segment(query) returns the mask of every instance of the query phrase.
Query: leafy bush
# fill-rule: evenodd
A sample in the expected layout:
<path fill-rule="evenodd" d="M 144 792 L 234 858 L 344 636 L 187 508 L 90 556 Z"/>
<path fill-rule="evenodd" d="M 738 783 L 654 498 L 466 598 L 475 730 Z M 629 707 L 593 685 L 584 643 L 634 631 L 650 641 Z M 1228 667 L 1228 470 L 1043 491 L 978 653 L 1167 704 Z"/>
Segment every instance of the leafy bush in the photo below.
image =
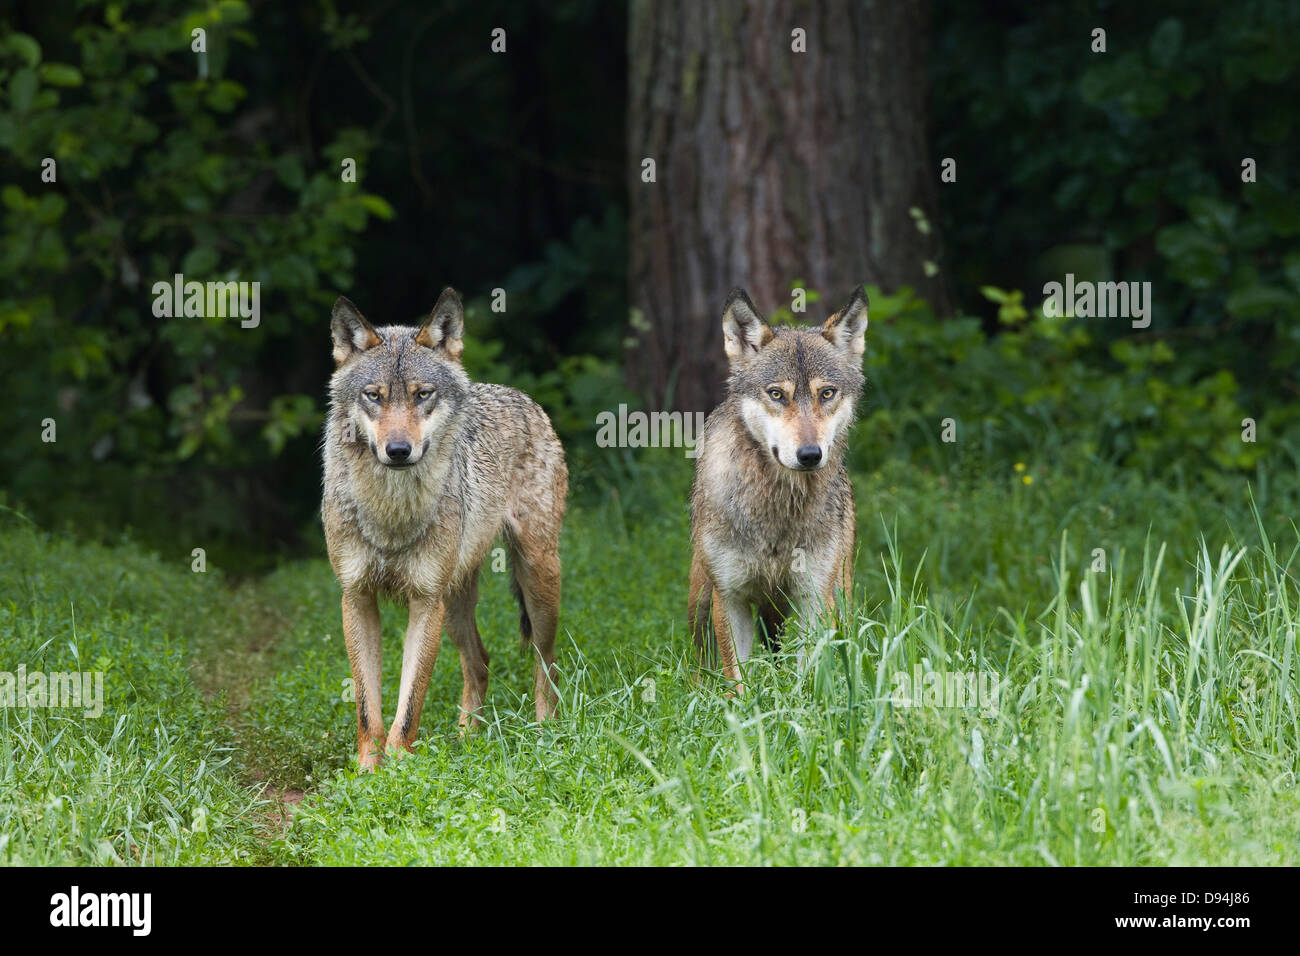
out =
<path fill-rule="evenodd" d="M 88 2 L 56 24 L 36 10 L 16 14 L 34 36 L 6 29 L 0 42 L 0 220 L 0 332 L 6 339 L 8 413 L 0 430 L 1 501 L 15 502 L 39 520 L 110 538 L 128 524 L 148 540 L 186 552 L 194 542 L 231 551 L 314 540 L 319 474 L 312 453 L 322 419 L 329 360 L 328 316 L 334 297 L 364 275 L 373 288 L 352 293 L 378 321 L 413 321 L 419 313 L 393 314 L 390 275 L 410 273 L 431 248 L 417 208 L 394 233 L 394 210 L 380 194 L 409 184 L 412 166 L 374 126 L 365 130 L 337 118 L 370 121 L 372 92 L 411 95 L 382 54 L 429 24 L 417 8 L 369 18 L 220 0 L 206 7 L 166 0 L 151 5 Z M 618 357 L 625 309 L 625 222 L 616 202 L 576 217 L 568 235 L 496 266 L 511 297 L 509 316 L 496 316 L 482 300 L 470 302 L 470 372 L 524 388 L 547 407 L 563 437 L 582 439 L 610 395 L 623 395 Z M 260 321 L 252 328 L 235 318 L 156 316 L 154 283 L 171 283 L 178 272 L 188 281 L 260 283 Z M 533 190 L 531 172 L 511 186 L 517 154 L 499 149 L 490 156 L 411 141 L 434 177 L 492 189 L 506 206 Z M 468 98 L 451 113 L 492 113 L 509 133 L 515 96 L 509 71 L 486 81 L 477 67 L 436 79 L 440 96 Z M 595 6 L 539 12 L 524 2 L 509 9 L 516 22 L 553 32 L 556 57 L 601 24 Z M 437 251 L 442 264 L 500 257 L 502 238 L 490 229 Z M 348 105 L 322 119 L 312 97 L 319 65 L 294 61 L 305 49 L 348 71 L 347 83 L 322 80 L 316 101 L 343 95 Z M 490 207 L 472 187 L 463 198 L 439 196 L 439 234 Z M 583 128 L 555 152 L 580 151 L 595 165 L 588 126 L 559 116 L 557 129 Z M 547 209 L 562 220 L 593 202 L 554 196 Z M 481 13 L 464 3 L 446 14 L 465 31 Z M 344 181 L 344 160 L 355 163 L 357 181 Z M 471 278 L 452 270 L 447 277 L 472 290 Z M 422 122 L 437 129 L 441 112 L 431 108 Z M 504 247 L 526 250 L 522 234 Z M 194 30 L 203 30 L 204 51 L 197 51 Z M 486 120 L 477 132 L 499 137 Z M 363 99 L 347 99 L 348 81 Z M 304 77 L 284 83 L 298 65 Z"/>
<path fill-rule="evenodd" d="M 0 141 L 8 183 L 0 193 L 5 236 L 0 251 L 0 322 L 11 367 L 1 460 L 18 499 L 73 501 L 81 495 L 130 501 L 132 485 L 141 478 L 206 481 L 220 489 L 221 475 L 265 462 L 295 436 L 313 433 L 320 421 L 317 381 L 298 379 L 282 350 L 296 325 L 320 326 L 338 289 L 351 286 L 354 266 L 353 238 L 373 218 L 393 215 L 386 201 L 341 177 L 345 158 L 364 168 L 372 143 L 363 130 L 341 130 L 314 165 L 284 136 L 266 128 L 267 112 L 235 111 L 248 91 L 224 73 L 233 50 L 254 45 L 244 2 L 224 0 L 194 13 L 192 4 L 165 1 L 143 9 L 108 5 L 101 22 L 81 19 L 66 46 L 71 62 L 50 61 L 34 37 L 9 32 L 0 46 L 0 80 L 6 91 L 0 115 Z M 167 318 L 156 315 L 157 283 L 170 284 L 178 272 L 187 280 L 260 283 L 260 322 L 248 327 L 238 318 Z M 40 441 L 46 418 L 57 422 L 56 443 Z M 192 30 L 205 31 L 206 53 L 192 51 Z"/>
<path fill-rule="evenodd" d="M 1046 316 L 1040 307 L 1030 313 L 1021 303 L 1022 295 L 987 287 L 985 296 L 998 303 L 1004 330 L 994 336 L 985 335 L 980 320 L 968 317 L 940 320 L 906 289 L 891 297 L 872 290 L 866 366 L 869 389 L 854 442 L 860 463 L 874 467 L 883 456 L 898 456 L 942 471 L 958 467 L 963 456 L 1025 458 L 1051 446 L 1053 454 L 1083 462 L 1103 459 L 1127 466 L 1146 477 L 1167 477 L 1177 472 L 1213 485 L 1220 475 L 1253 470 L 1271 452 L 1294 454 L 1298 437 L 1293 406 L 1271 406 L 1258 413 L 1241 405 L 1242 389 L 1231 372 L 1224 370 L 1198 375 L 1166 339 L 1102 337 L 1087 320 Z M 957 445 L 942 450 L 943 419 L 954 419 Z M 1244 419 L 1256 418 L 1255 441 L 1244 440 Z"/>
<path fill-rule="evenodd" d="M 1198 0 L 1190 3 L 1121 5 L 1096 10 L 1086 5 L 1016 5 L 995 23 L 981 7 L 941 2 L 933 57 L 936 154 L 958 159 L 958 181 L 943 185 L 942 232 L 968 308 L 975 307 L 974 292 L 985 282 L 1026 289 L 1073 271 L 1080 279 L 1151 281 L 1156 305 L 1153 329 L 1176 335 L 1180 374 L 1199 379 L 1221 369 L 1234 375 L 1246 405 L 1262 415 L 1262 406 L 1294 402 L 1300 339 L 1293 331 L 1300 316 L 1300 184 L 1293 159 L 1300 133 L 1295 105 L 1300 89 L 1300 50 L 1292 40 L 1300 26 L 1300 8 L 1283 0 L 1247 0 L 1229 5 Z M 1179 374 L 1148 353 L 1118 358 L 1130 379 L 1146 361 L 1162 365 L 1166 376 Z M 1106 29 L 1106 51 L 1093 52 L 1092 31 Z M 1244 174 L 1247 159 L 1253 162 L 1253 182 Z M 1226 379 L 1205 389 L 1230 389 Z"/>

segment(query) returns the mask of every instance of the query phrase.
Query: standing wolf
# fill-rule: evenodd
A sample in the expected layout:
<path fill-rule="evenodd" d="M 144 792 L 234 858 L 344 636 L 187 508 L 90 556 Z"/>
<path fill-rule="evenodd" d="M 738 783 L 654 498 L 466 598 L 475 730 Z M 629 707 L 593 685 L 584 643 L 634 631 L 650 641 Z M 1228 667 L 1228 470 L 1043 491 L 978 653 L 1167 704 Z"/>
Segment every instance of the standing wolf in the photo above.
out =
<path fill-rule="evenodd" d="M 373 327 L 349 300 L 340 297 L 333 308 L 331 329 L 336 370 L 331 380 L 330 416 L 326 425 L 322 514 L 330 561 L 342 588 L 343 628 L 355 686 L 360 764 L 370 770 L 382 760 L 384 733 L 381 705 L 381 625 L 376 596 L 383 594 L 407 601 L 409 610 L 396 715 L 385 743 L 390 751 L 411 750 L 444 625 L 460 652 L 464 683 L 459 718 L 462 728 L 477 715 L 485 697 L 489 659 L 477 630 L 475 614 L 480 566 L 499 532 L 507 545 L 514 592 L 520 604 L 522 636 L 535 650 L 534 689 L 537 719 L 546 719 L 556 707 L 554 653 L 561 580 L 558 546 L 567 490 L 567 473 L 561 445 L 544 411 L 524 394 L 506 387 L 471 382 L 462 367 L 463 305 L 454 290 L 447 288 L 421 327 Z"/>
<path fill-rule="evenodd" d="M 829 318 L 821 328 L 768 326 L 743 290 L 732 290 L 723 310 L 723 337 L 731 372 L 724 401 L 708 416 L 698 453 L 692 499 L 693 553 L 687 615 L 697 648 L 705 656 L 710 615 L 724 676 L 740 689 L 740 664 L 749 658 L 755 634 L 755 609 L 770 641 L 792 609 L 807 619 L 821 607 L 833 608 L 836 586 L 851 594 L 855 528 L 853 491 L 844 462 L 846 439 L 864 383 L 861 367 L 868 311 L 866 293 L 858 287 L 845 308 Z"/>

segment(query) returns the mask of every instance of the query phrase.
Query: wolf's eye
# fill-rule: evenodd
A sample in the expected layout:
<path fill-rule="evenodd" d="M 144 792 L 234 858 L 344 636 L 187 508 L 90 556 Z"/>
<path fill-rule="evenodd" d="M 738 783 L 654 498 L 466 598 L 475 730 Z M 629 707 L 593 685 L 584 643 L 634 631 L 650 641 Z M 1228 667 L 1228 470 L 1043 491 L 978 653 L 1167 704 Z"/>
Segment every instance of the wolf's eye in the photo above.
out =
<path fill-rule="evenodd" d="M 784 400 L 784 394 L 781 389 L 773 387 L 767 390 L 767 394 L 771 397 L 773 401 L 780 402 Z"/>
<path fill-rule="evenodd" d="M 417 400 L 424 401 L 432 397 L 434 393 L 434 389 L 422 389 L 417 392 Z"/>
<path fill-rule="evenodd" d="M 834 398 L 838 391 L 833 387 L 824 387 L 820 393 L 820 398 L 822 402 L 827 402 Z"/>
<path fill-rule="evenodd" d="M 368 390 L 362 393 L 369 400 L 376 403 L 380 401 L 381 397 L 378 391 L 374 390 Z"/>

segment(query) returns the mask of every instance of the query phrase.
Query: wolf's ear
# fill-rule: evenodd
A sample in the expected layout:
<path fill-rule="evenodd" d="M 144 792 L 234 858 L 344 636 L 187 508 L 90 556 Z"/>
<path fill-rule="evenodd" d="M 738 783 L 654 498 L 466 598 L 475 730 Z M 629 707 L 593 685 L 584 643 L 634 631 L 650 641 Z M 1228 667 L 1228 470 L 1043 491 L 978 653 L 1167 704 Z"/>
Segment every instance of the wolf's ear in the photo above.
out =
<path fill-rule="evenodd" d="M 736 287 L 729 295 L 724 306 L 723 319 L 724 347 L 727 357 L 733 365 L 746 362 L 774 337 L 774 333 L 761 316 L 744 290 Z"/>
<path fill-rule="evenodd" d="M 854 291 L 848 304 L 841 310 L 827 319 L 823 327 L 823 337 L 833 345 L 842 350 L 861 356 L 865 349 L 865 333 L 868 323 L 868 299 L 863 286 L 858 286 Z"/>
<path fill-rule="evenodd" d="M 464 314 L 461 299 L 453 288 L 447 287 L 443 291 L 430 314 L 418 331 L 416 338 L 417 344 L 433 349 L 441 348 L 454 360 L 459 360 L 463 350 Z"/>
<path fill-rule="evenodd" d="M 381 339 L 368 321 L 351 301 L 345 297 L 339 297 L 332 310 L 331 329 L 333 344 L 333 354 L 336 364 L 340 366 L 354 354 L 367 350 L 380 344 Z"/>

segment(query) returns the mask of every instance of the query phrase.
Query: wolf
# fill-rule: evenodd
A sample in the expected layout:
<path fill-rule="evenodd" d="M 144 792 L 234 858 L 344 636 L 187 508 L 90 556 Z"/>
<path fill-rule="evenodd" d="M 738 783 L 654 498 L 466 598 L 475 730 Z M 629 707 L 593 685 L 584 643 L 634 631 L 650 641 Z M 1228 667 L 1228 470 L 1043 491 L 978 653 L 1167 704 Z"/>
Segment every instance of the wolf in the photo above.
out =
<path fill-rule="evenodd" d="M 539 722 L 552 715 L 557 701 L 554 653 L 561 589 L 559 542 L 567 495 L 567 470 L 561 444 L 545 412 L 525 394 L 507 387 L 472 382 L 462 366 L 464 312 L 458 293 L 447 287 L 421 326 L 372 326 L 352 302 L 341 296 L 332 309 L 331 332 L 336 369 L 330 381 L 329 415 L 325 426 L 322 516 L 329 559 L 342 590 L 342 625 L 354 681 L 359 762 L 363 769 L 375 769 L 387 751 L 401 756 L 412 748 L 444 625 L 460 653 L 463 682 L 459 721 L 463 730 L 477 718 L 486 693 L 489 660 L 475 620 L 480 565 L 499 535 L 504 539 L 523 640 L 534 649 L 534 705 Z M 385 739 L 381 707 L 381 629 L 377 598 L 382 595 L 406 602 L 409 610 L 396 715 Z"/>
<path fill-rule="evenodd" d="M 865 383 L 862 367 L 869 303 L 864 289 L 858 287 L 846 306 L 819 327 L 769 327 L 743 289 L 732 290 L 723 308 L 723 345 L 731 368 L 724 400 L 707 418 L 698 451 L 691 503 L 693 551 L 688 594 L 688 623 L 702 660 L 709 659 L 708 628 L 711 623 L 724 676 L 735 691 L 743 690 L 739 665 L 750 657 L 755 635 L 755 613 L 763 626 L 766 640 L 775 644 L 780 623 L 794 611 L 807 621 L 822 608 L 834 609 L 836 587 L 851 596 L 856 521 L 853 491 L 844 461 L 846 442 Z"/>

